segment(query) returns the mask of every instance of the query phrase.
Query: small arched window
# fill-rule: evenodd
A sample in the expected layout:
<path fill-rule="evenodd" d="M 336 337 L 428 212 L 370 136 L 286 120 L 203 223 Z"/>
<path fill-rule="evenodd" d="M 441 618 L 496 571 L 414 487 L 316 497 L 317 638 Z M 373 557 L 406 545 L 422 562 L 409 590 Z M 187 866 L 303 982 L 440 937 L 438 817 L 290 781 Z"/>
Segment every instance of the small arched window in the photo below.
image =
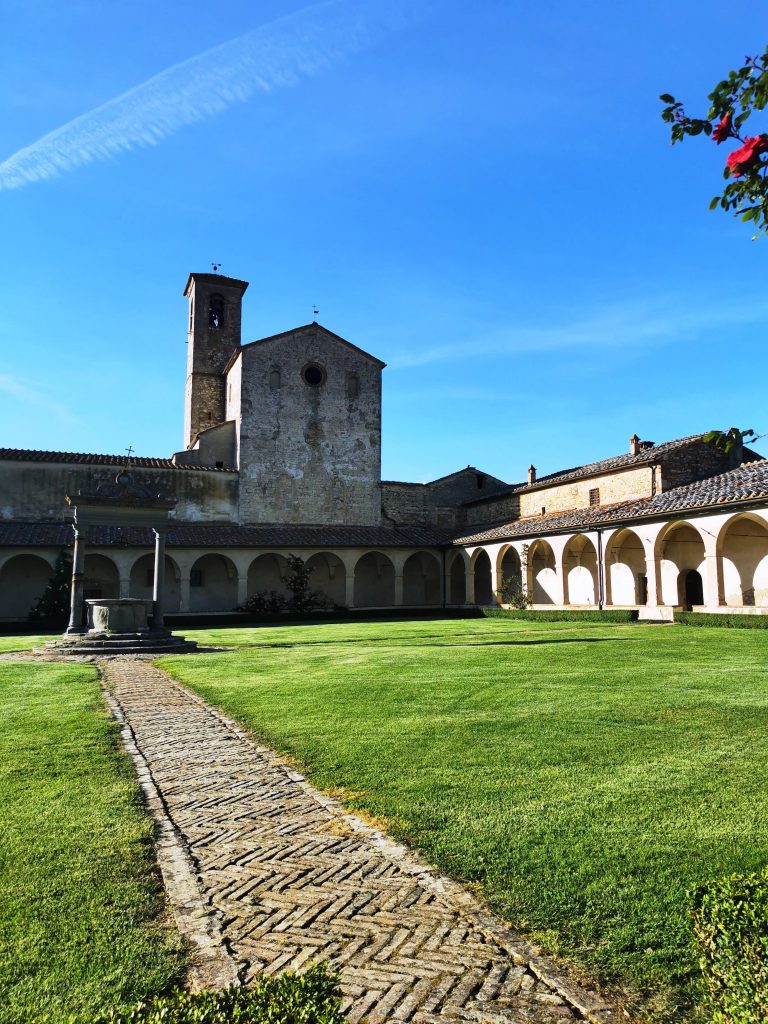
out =
<path fill-rule="evenodd" d="M 347 390 L 349 399 L 354 399 L 358 398 L 360 389 L 359 376 L 354 373 L 349 373 L 347 379 Z"/>
<path fill-rule="evenodd" d="M 222 295 L 215 293 L 210 296 L 209 303 L 209 327 L 218 329 L 223 326 L 224 316 L 225 301 Z"/>
<path fill-rule="evenodd" d="M 279 368 L 274 368 L 270 371 L 269 378 L 269 384 L 270 390 L 275 391 L 280 389 L 281 383 L 281 376 Z"/>

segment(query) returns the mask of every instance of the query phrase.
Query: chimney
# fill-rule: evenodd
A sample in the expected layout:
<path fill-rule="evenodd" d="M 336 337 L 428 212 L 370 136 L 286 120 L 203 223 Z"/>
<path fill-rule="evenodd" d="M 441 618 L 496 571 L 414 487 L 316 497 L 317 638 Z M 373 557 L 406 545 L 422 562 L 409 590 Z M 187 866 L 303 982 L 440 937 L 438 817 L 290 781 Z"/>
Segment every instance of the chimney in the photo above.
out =
<path fill-rule="evenodd" d="M 528 468 L 528 484 L 530 485 L 536 482 L 536 467 L 531 464 Z"/>
<path fill-rule="evenodd" d="M 630 444 L 630 454 L 634 456 L 639 454 L 641 448 L 641 444 L 640 439 L 636 433 L 629 438 Z"/>

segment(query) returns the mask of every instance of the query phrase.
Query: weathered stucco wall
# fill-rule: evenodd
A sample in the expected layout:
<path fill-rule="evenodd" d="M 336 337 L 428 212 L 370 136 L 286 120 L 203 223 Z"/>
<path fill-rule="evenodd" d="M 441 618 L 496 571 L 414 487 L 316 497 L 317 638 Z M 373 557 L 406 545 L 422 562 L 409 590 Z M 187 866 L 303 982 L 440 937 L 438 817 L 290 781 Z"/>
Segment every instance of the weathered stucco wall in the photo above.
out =
<path fill-rule="evenodd" d="M 80 489 L 92 490 L 101 483 L 113 480 L 122 466 L 4 461 L 0 465 L 0 519 L 34 521 L 60 521 L 68 517 L 69 511 L 64 500 L 65 494 L 77 494 Z M 134 479 L 157 493 L 178 498 L 178 503 L 170 517 L 188 522 L 215 521 L 237 522 L 238 474 L 203 470 L 161 469 L 132 467 L 130 472 Z"/>
<path fill-rule="evenodd" d="M 240 438 L 240 520 L 245 523 L 346 523 L 378 525 L 381 517 L 380 455 L 381 434 L 381 364 L 323 330 L 312 326 L 243 348 Z M 317 387 L 307 384 L 302 373 L 310 364 L 319 367 L 325 377 Z"/>

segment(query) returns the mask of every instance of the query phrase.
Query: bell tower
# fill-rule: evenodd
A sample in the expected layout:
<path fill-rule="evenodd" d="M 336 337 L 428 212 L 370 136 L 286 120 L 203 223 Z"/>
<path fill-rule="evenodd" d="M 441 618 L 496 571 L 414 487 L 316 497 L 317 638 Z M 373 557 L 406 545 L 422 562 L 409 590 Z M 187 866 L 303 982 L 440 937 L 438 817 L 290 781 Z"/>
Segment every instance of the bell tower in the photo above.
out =
<path fill-rule="evenodd" d="M 190 273 L 184 293 L 189 303 L 187 370 L 185 400 L 185 447 L 191 448 L 199 432 L 223 422 L 225 418 L 225 380 L 224 371 L 231 356 L 241 346 L 241 317 L 242 297 L 248 286 L 247 282 L 214 273 Z"/>

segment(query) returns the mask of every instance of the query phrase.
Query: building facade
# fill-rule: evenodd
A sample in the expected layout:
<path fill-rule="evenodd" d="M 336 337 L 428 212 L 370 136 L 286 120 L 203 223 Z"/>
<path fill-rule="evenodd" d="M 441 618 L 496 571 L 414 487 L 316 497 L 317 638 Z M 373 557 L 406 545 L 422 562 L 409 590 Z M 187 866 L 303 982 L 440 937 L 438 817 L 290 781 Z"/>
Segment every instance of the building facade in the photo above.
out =
<path fill-rule="evenodd" d="M 535 607 L 638 607 L 641 617 L 668 619 L 676 607 L 768 614 L 768 463 L 751 450 L 735 450 L 727 456 L 697 435 L 659 444 L 633 437 L 622 455 L 539 478 L 531 466 L 526 481 L 511 485 L 471 466 L 425 484 L 381 480 L 381 395 L 383 362 L 316 323 L 243 345 L 241 338 L 241 305 L 248 283 L 216 274 L 191 274 L 185 292 L 189 306 L 184 449 L 167 458 L 133 458 L 128 471 L 149 491 L 176 499 L 166 554 L 166 611 L 184 614 L 230 612 L 259 591 L 283 593 L 286 558 L 293 553 L 313 568 L 312 584 L 338 606 L 357 608 L 404 607 L 437 608 L 499 602 L 510 586 L 527 592 Z M 92 491 L 125 469 L 125 459 L 106 455 L 0 449 L 0 622 L 23 621 L 48 582 L 59 551 L 72 545 L 73 532 L 64 496 Z M 85 591 L 90 597 L 151 597 L 152 536 L 137 528 L 99 527 L 88 536 Z"/>

